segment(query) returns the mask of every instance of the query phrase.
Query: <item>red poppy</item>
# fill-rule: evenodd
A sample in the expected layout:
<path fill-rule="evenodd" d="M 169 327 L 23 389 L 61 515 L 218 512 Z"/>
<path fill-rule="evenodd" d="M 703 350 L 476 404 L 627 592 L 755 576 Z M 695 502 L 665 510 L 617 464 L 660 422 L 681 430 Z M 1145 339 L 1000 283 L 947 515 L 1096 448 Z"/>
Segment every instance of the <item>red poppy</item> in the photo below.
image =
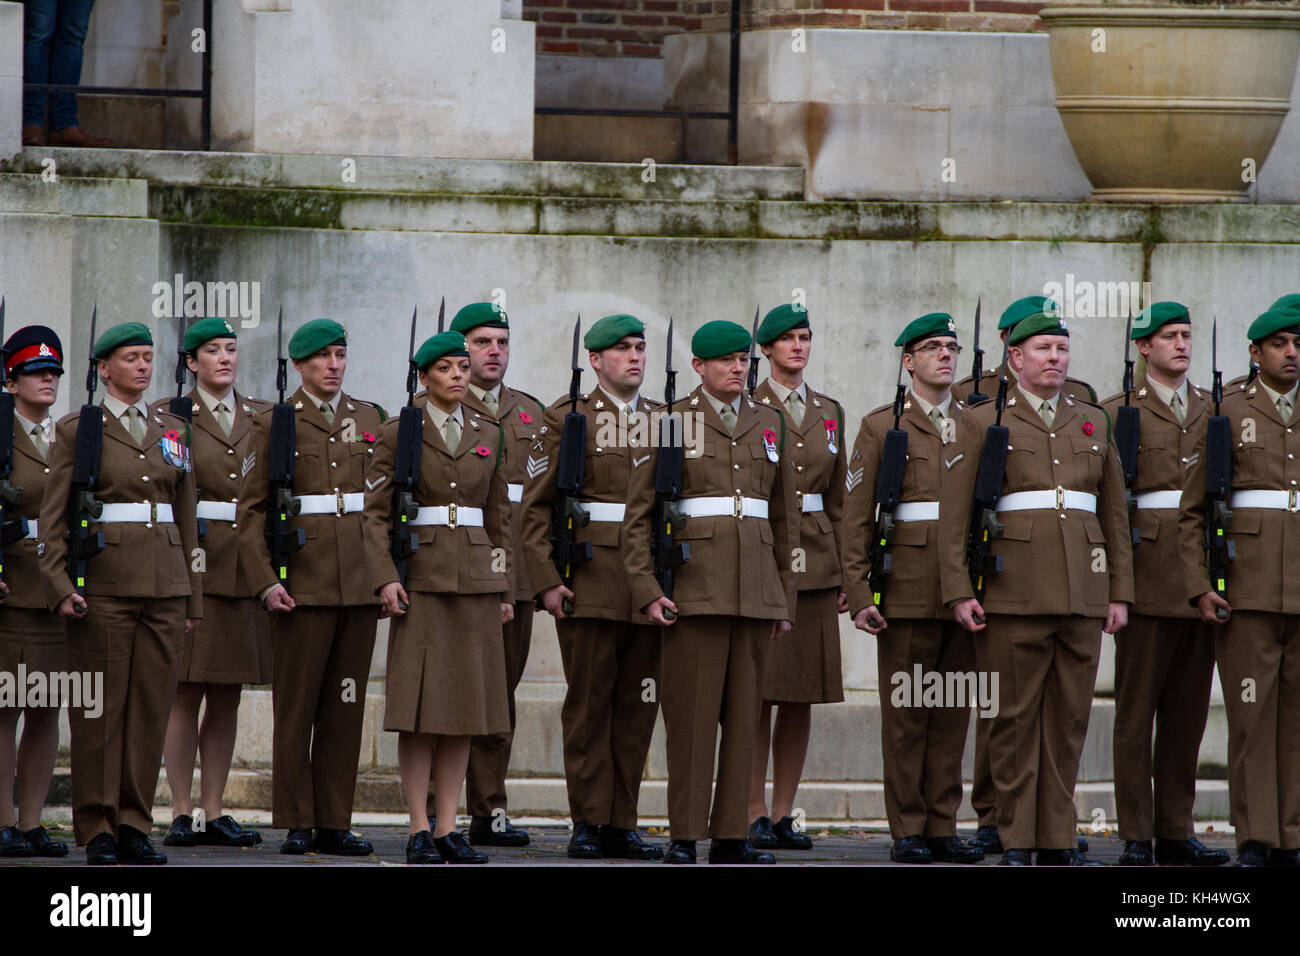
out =
<path fill-rule="evenodd" d="M 176 430 L 172 429 L 167 431 L 164 436 L 167 439 L 173 441 L 179 441 L 179 434 Z"/>
<path fill-rule="evenodd" d="M 369 443 L 373 443 L 376 441 L 376 437 L 373 433 L 367 432 L 363 432 L 361 438 L 362 441 Z"/>
<path fill-rule="evenodd" d="M 519 411 L 519 417 L 521 421 L 525 424 L 530 424 L 534 421 L 530 415 L 521 409 Z"/>
<path fill-rule="evenodd" d="M 770 444 L 775 442 L 775 432 L 770 429 L 764 429 L 763 434 L 764 441 Z"/>
<path fill-rule="evenodd" d="M 491 450 L 485 446 L 480 445 L 473 449 L 474 453 L 482 457 L 486 457 L 491 454 Z"/>
<path fill-rule="evenodd" d="M 1082 427 L 1084 433 L 1089 436 L 1092 436 L 1094 432 L 1094 427 L 1091 422 L 1085 421 Z"/>
<path fill-rule="evenodd" d="M 826 419 L 824 423 L 829 438 L 833 439 L 836 427 L 834 421 Z"/>

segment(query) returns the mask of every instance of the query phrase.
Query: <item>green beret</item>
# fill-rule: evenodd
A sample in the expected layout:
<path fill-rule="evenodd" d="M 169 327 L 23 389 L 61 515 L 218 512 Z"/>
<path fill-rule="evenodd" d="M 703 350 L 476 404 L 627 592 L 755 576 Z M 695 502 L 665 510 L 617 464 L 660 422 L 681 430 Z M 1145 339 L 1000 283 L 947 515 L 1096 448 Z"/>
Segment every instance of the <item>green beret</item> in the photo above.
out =
<path fill-rule="evenodd" d="M 214 317 L 201 319 L 186 330 L 183 342 L 183 347 L 186 352 L 192 353 L 205 343 L 216 338 L 236 338 L 236 334 L 232 325 L 225 319 Z"/>
<path fill-rule="evenodd" d="M 452 331 L 444 331 L 425 340 L 416 352 L 413 360 L 418 368 L 422 371 L 426 371 L 429 366 L 439 359 L 448 356 L 468 356 L 464 337 L 460 332 Z"/>
<path fill-rule="evenodd" d="M 807 309 L 787 303 L 778 306 L 769 311 L 763 319 L 757 331 L 757 342 L 761 345 L 769 345 L 790 329 L 809 327 Z"/>
<path fill-rule="evenodd" d="M 627 336 L 636 336 L 644 338 L 644 322 L 629 314 L 613 314 L 601 318 L 588 330 L 583 339 L 584 347 L 589 351 L 601 351 L 613 346 Z"/>
<path fill-rule="evenodd" d="M 154 345 L 149 328 L 144 323 L 131 321 L 112 326 L 101 334 L 94 346 L 93 354 L 96 359 L 105 359 L 117 348 L 130 345 Z"/>
<path fill-rule="evenodd" d="M 999 319 L 998 326 L 999 331 L 1008 329 L 1032 315 L 1043 313 L 1049 314 L 1060 312 L 1060 307 L 1053 299 L 1040 295 L 1032 295 L 1016 300 L 1006 308 Z"/>
<path fill-rule="evenodd" d="M 701 359 L 712 359 L 740 351 L 747 351 L 751 348 L 752 340 L 749 332 L 739 324 L 726 320 L 714 320 L 704 324 L 693 336 L 691 342 L 691 349 L 694 356 Z"/>
<path fill-rule="evenodd" d="M 1300 307 L 1284 307 L 1278 308 L 1272 308 L 1257 317 L 1248 329 L 1247 336 L 1250 341 L 1258 342 L 1279 331 L 1283 331 L 1300 333 Z"/>
<path fill-rule="evenodd" d="M 1294 293 L 1280 296 L 1269 308 L 1269 312 L 1279 308 L 1300 309 L 1300 293 Z"/>
<path fill-rule="evenodd" d="M 341 324 L 333 320 L 321 318 L 312 320 L 297 329 L 290 340 L 288 348 L 290 357 L 295 360 L 303 360 L 325 348 L 334 345 L 346 345 L 346 331 Z"/>
<path fill-rule="evenodd" d="M 1190 317 L 1186 306 L 1174 301 L 1162 301 L 1150 305 L 1143 309 L 1134 320 L 1130 338 L 1134 340 L 1143 338 L 1152 334 L 1165 324 L 1172 323 L 1190 323 Z"/>
<path fill-rule="evenodd" d="M 933 312 L 922 316 L 909 323 L 895 341 L 894 346 L 909 347 L 915 342 L 933 336 L 949 336 L 956 337 L 956 329 L 955 322 L 949 313 L 939 312 Z"/>
<path fill-rule="evenodd" d="M 1018 344 L 1033 336 L 1041 334 L 1059 335 L 1068 337 L 1069 333 L 1064 320 L 1056 310 L 1049 312 L 1037 312 L 1021 319 L 1010 330 L 1007 341 L 1008 346 Z"/>
<path fill-rule="evenodd" d="M 509 329 L 507 313 L 495 303 L 480 302 L 467 305 L 460 309 L 452 320 L 450 330 L 465 334 L 473 329 L 482 326 Z"/>

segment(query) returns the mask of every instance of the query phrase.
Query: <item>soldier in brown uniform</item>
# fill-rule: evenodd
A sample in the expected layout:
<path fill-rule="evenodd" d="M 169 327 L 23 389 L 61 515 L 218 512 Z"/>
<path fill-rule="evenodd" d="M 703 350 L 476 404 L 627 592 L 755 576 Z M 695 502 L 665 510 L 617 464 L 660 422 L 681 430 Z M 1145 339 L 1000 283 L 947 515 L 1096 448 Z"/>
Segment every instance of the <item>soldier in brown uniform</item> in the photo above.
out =
<path fill-rule="evenodd" d="M 63 373 L 61 344 L 57 335 L 45 326 L 27 326 L 15 332 L 4 344 L 6 389 L 13 394 L 13 455 L 9 486 L 23 491 L 19 505 L 5 507 L 5 537 L 20 536 L 5 546 L 0 603 L 0 672 L 18 677 L 20 665 L 31 673 L 49 674 L 66 671 L 65 626 L 62 618 L 49 614 L 37 556 L 38 517 L 49 471 L 49 444 L 55 435 L 49 409 L 56 402 L 59 379 Z M 67 856 L 67 844 L 51 838 L 39 822 L 51 780 L 57 752 L 59 700 L 28 701 L 26 706 L 0 706 L 0 789 L 0 856 Z M 18 716 L 24 716 L 21 744 L 15 749 Z M 18 813 L 10 799 L 17 769 Z"/>
<path fill-rule="evenodd" d="M 222 800 L 235 745 L 238 709 L 244 683 L 267 684 L 271 678 L 272 654 L 269 617 L 261 610 L 239 561 L 236 510 L 253 417 L 270 404 L 238 394 L 234 387 L 238 364 L 235 328 L 223 318 L 206 318 L 186 329 L 183 345 L 189 370 L 196 375 L 196 385 L 185 398 L 191 402 L 193 465 L 199 497 L 198 510 L 206 616 L 200 626 L 186 636 L 180 680 L 172 710 L 163 757 L 173 802 L 173 819 L 163 844 L 174 846 L 208 845 L 234 847 L 251 846 L 262 842 L 257 830 L 243 830 L 231 816 L 222 813 Z M 195 822 L 191 792 L 196 750 L 202 760 L 200 819 Z M 170 399 L 155 402 L 155 410 L 167 410 Z M 200 704 L 204 704 L 202 726 L 199 721 Z"/>
<path fill-rule="evenodd" d="M 365 513 L 367 560 L 373 589 L 379 593 L 384 615 L 395 619 L 389 637 L 384 729 L 398 732 L 398 760 L 410 816 L 407 863 L 487 863 L 488 857 L 472 848 L 455 828 L 457 804 L 469 761 L 472 735 L 505 731 L 508 727 L 505 660 L 499 629 L 513 617 L 509 505 L 506 489 L 506 440 L 501 426 L 466 409 L 461 401 L 470 380 L 470 362 L 463 335 L 450 330 L 427 339 L 413 357 L 428 397 L 423 409 L 419 483 L 411 492 L 417 512 L 405 525 L 416 530 L 418 547 L 408 559 L 404 583 L 392 558 L 388 541 L 394 513 L 394 469 L 399 437 L 399 419 L 389 420 L 381 429 L 379 447 L 367 481 Z M 427 813 L 431 775 L 436 786 L 437 812 L 432 822 Z"/>
<path fill-rule="evenodd" d="M 1179 566 L 1178 521 L 1186 463 L 1213 410 L 1207 394 L 1186 381 L 1192 353 L 1192 332 L 1187 307 L 1175 302 L 1157 302 L 1141 311 L 1130 333 L 1146 363 L 1146 373 L 1134 382 L 1133 404 L 1139 411 L 1140 436 L 1136 477 L 1132 486 L 1140 543 L 1134 552 L 1135 603 L 1126 628 L 1116 637 L 1114 755 L 1115 788 L 1120 837 L 1126 842 L 1119 865 L 1166 864 L 1212 866 L 1228 862 L 1227 851 L 1208 849 L 1195 838 L 1192 818 L 1199 747 L 1207 720 L 1214 663 L 1213 635 L 1179 591 L 1166 588 L 1170 569 Z M 1113 422 L 1128 399 L 1122 392 L 1102 404 Z M 1156 727 L 1153 796 L 1152 723 Z"/>
<path fill-rule="evenodd" d="M 692 338 L 693 366 L 702 382 L 680 405 L 695 425 L 686 431 L 681 509 L 688 518 L 676 536 L 690 545 L 690 561 L 676 569 L 673 599 L 666 598 L 656 578 L 650 549 L 656 455 L 632 472 L 626 513 L 625 556 L 634 606 L 645 611 L 653 623 L 663 625 L 661 701 L 667 733 L 668 797 L 671 837 L 666 863 L 694 863 L 697 840 L 711 836 L 710 863 L 772 863 L 773 856 L 748 846 L 748 797 L 763 682 L 763 659 L 772 639 L 789 630 L 796 600 L 795 577 L 790 567 L 799 536 L 794 472 L 783 415 L 742 395 L 752 340 L 745 328 L 719 319 L 703 325 Z M 710 789 L 717 749 L 717 782 L 710 814 Z M 673 621 L 664 620 L 664 609 L 676 612 Z"/>
<path fill-rule="evenodd" d="M 1251 355 L 1260 367 L 1258 380 L 1225 396 L 1221 412 L 1231 423 L 1231 540 L 1235 545 L 1235 559 L 1228 566 L 1225 596 L 1213 591 L 1204 556 L 1205 517 L 1201 495 L 1206 486 L 1205 436 L 1202 432 L 1189 462 L 1179 522 L 1186 597 L 1196 604 L 1202 620 L 1216 625 L 1216 659 L 1227 709 L 1230 804 L 1238 851 L 1237 866 L 1300 866 L 1300 591 L 1290 585 L 1300 561 L 1300 438 L 1296 432 L 1295 410 L 1300 394 L 1300 310 L 1283 307 L 1263 312 L 1248 329 Z M 1226 623 L 1216 620 L 1216 608 L 1229 613 Z"/>
<path fill-rule="evenodd" d="M 762 707 L 759 721 L 749 803 L 751 845 L 760 849 L 812 849 L 812 839 L 795 825 L 792 813 L 810 736 L 812 704 L 843 701 L 838 614 L 847 610 L 847 600 L 841 585 L 839 538 L 845 469 L 843 409 L 836 400 L 807 386 L 802 376 L 810 357 L 812 334 L 806 310 L 785 304 L 770 310 L 757 330 L 757 341 L 771 364 L 771 375 L 754 390 L 754 402 L 783 409 L 796 476 L 796 497 L 802 513 L 796 571 L 798 594 L 794 628 L 777 638 L 766 653 Z M 772 812 L 769 817 L 765 795 L 769 744 L 772 752 L 773 776 Z"/>
<path fill-rule="evenodd" d="M 195 489 L 188 438 L 189 423 L 163 411 L 150 411 L 143 398 L 152 376 L 153 346 L 148 327 L 131 321 L 106 330 L 92 348 L 108 393 L 103 400 L 102 447 L 97 481 L 91 491 L 103 508 L 88 530 L 104 534 L 105 549 L 87 561 L 82 596 L 67 569 L 67 510 L 72 483 L 79 414 L 66 415 L 58 424 L 50 458 L 51 471 L 39 517 L 41 564 L 49 606 L 66 617 L 70 670 L 104 674 L 102 713 L 92 717 L 83 708 L 70 708 L 73 817 L 77 845 L 85 845 L 89 864 L 165 864 L 166 858 L 148 839 L 167 722 L 178 678 L 184 635 L 202 616 L 201 578 L 191 557 L 198 545 Z"/>
<path fill-rule="evenodd" d="M 962 797 L 961 763 L 972 701 L 931 708 L 899 704 L 887 687 L 896 686 L 896 674 L 911 681 L 914 673 L 964 674 L 975 670 L 975 653 L 971 635 L 957 624 L 940 600 L 938 534 L 941 520 L 939 487 L 961 452 L 954 450 L 958 424 L 968 413 L 948 392 L 960 351 L 952 316 L 933 312 L 910 322 L 896 341 L 913 382 L 897 426 L 908 435 L 901 501 L 893 516 L 896 526 L 879 605 L 868 576 L 872 573 L 871 550 L 876 527 L 876 490 L 887 431 L 895 427 L 893 404 L 881 407 L 863 418 L 847 472 L 843 556 L 846 588 L 855 626 L 876 636 L 886 805 L 892 838 L 891 861 L 904 863 L 979 862 L 985 854 L 956 836 L 956 815 Z"/>
<path fill-rule="evenodd" d="M 660 632 L 632 604 L 621 547 L 628 482 L 634 470 L 651 467 L 647 446 L 653 442 L 651 413 L 661 406 L 640 395 L 645 369 L 645 324 L 632 315 L 614 314 L 597 321 L 583 338 L 599 385 L 577 402 L 576 411 L 587 418 L 585 470 L 581 498 L 590 519 L 580 536 L 592 544 L 592 560 L 574 566 L 572 588 L 566 587 L 553 561 L 550 540 L 552 507 L 557 497 L 556 474 L 563 423 L 573 404 L 566 394 L 547 409 L 538 447 L 529 448 L 523 536 L 530 579 L 554 619 L 568 687 L 561 713 L 566 781 L 573 824 L 567 855 L 577 858 L 659 859 L 663 848 L 644 843 L 637 833 L 637 807 L 640 784 L 658 710 L 658 694 L 647 695 L 646 680 L 657 686 L 660 679 Z M 564 614 L 564 600 L 572 601 L 572 614 Z"/>
<path fill-rule="evenodd" d="M 974 598 L 969 579 L 950 572 L 941 576 L 944 600 L 964 627 L 977 633 L 976 654 L 981 671 L 999 674 L 1000 694 L 989 737 L 990 764 L 997 792 L 998 830 L 1007 849 L 1002 864 L 1029 865 L 1036 846 L 1039 865 L 1098 865 L 1077 850 L 1074 786 L 1092 703 L 1102 630 L 1112 634 L 1124 626 L 1133 596 L 1131 546 L 1121 471 L 1104 410 L 1062 392 L 1068 368 L 1068 331 L 1055 311 L 1038 313 L 1019 322 L 1008 337 L 1009 357 L 1019 376 L 1001 421 L 1010 430 L 1005 476 L 996 510 L 1004 531 L 994 547 L 1004 560 L 1004 573 L 989 576 L 983 605 Z M 940 507 L 954 516 L 941 527 L 942 560 L 962 566 L 974 483 L 985 428 L 994 421 L 994 405 L 989 402 L 972 410 L 964 437 L 959 435 L 962 470 L 944 490 Z"/>
<path fill-rule="evenodd" d="M 299 855 L 312 851 L 354 856 L 371 854 L 373 845 L 349 832 L 360 748 L 365 695 L 379 611 L 365 557 L 362 519 L 365 485 L 384 411 L 378 406 L 349 396 L 341 390 L 347 359 L 346 330 L 333 320 L 316 319 L 302 325 L 291 338 L 288 350 L 303 383 L 289 400 L 295 411 L 296 444 L 293 492 L 301 507 L 292 525 L 305 531 L 306 546 L 288 556 L 287 583 L 279 582 L 264 536 L 270 489 L 268 474 L 271 410 L 256 414 L 248 447 L 248 462 L 236 514 L 241 562 L 251 587 L 272 614 L 274 739 L 273 756 L 273 827 L 289 829 L 280 852 Z"/>

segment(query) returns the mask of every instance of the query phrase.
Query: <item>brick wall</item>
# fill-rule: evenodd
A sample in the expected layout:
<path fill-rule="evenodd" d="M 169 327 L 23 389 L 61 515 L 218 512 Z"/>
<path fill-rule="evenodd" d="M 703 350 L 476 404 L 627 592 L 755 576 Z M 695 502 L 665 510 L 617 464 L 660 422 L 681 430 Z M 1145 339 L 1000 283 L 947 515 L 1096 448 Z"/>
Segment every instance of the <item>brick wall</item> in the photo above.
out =
<path fill-rule="evenodd" d="M 730 22 L 730 0 L 524 0 L 524 18 L 536 21 L 537 53 L 653 57 L 659 57 L 663 36 L 680 32 L 726 30 Z M 746 29 L 817 27 L 959 30 L 994 32 L 1030 32 L 1043 29 L 1036 12 L 1047 4 L 1042 0 L 742 0 L 742 26 Z"/>

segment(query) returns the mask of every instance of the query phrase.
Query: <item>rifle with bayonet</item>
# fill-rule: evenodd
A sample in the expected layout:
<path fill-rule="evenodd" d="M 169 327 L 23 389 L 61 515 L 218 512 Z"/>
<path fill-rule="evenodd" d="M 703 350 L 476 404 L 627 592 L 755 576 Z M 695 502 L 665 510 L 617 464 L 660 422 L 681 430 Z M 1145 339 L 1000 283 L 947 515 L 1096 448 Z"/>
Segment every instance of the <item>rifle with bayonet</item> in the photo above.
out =
<path fill-rule="evenodd" d="M 988 401 L 990 397 L 985 395 L 980 391 L 983 374 L 983 364 L 984 352 L 980 344 L 982 296 L 977 301 L 973 349 L 974 353 L 972 369 L 972 376 L 973 390 L 967 397 L 965 403 L 968 407 L 973 407 Z"/>
<path fill-rule="evenodd" d="M 1000 422 L 1006 405 L 1009 380 L 1007 374 L 1008 348 L 1004 347 L 995 402 L 995 423 L 988 426 L 981 452 L 974 490 L 971 518 L 967 539 L 967 565 L 975 598 L 982 602 L 985 595 L 987 571 L 999 574 L 1003 571 L 1002 555 L 991 555 L 991 543 L 1002 536 L 1003 526 L 996 518 L 996 506 L 1005 478 L 1009 429 Z M 979 618 L 975 623 L 984 623 Z"/>
<path fill-rule="evenodd" d="M 1126 505 L 1129 517 L 1132 546 L 1136 549 L 1140 543 L 1139 530 L 1134 521 L 1137 509 L 1133 489 L 1137 475 L 1140 434 L 1140 410 L 1131 405 L 1131 395 L 1134 388 L 1134 361 L 1131 357 L 1131 337 L 1133 318 L 1130 311 L 1125 334 L 1125 368 L 1123 376 L 1124 404 L 1117 409 L 1114 436 L 1123 474 Z"/>
<path fill-rule="evenodd" d="M 394 462 L 392 513 L 392 526 L 389 533 L 390 553 L 395 565 L 401 585 L 405 588 L 408 559 L 418 550 L 418 535 L 408 524 L 415 519 L 419 509 L 413 496 L 420 480 L 424 411 L 413 403 L 418 380 L 418 370 L 415 360 L 415 344 L 418 306 L 413 312 L 411 322 L 407 381 L 408 403 L 400 411 Z M 406 602 L 399 602 L 402 610 L 407 610 Z"/>
<path fill-rule="evenodd" d="M 15 396 L 6 389 L 0 389 L 0 576 L 3 576 L 4 547 L 15 543 L 25 537 L 28 531 L 26 518 L 9 519 L 8 512 L 10 508 L 16 508 L 21 504 L 24 489 L 13 487 L 10 480 L 12 472 L 15 402 Z M 5 300 L 0 296 L 0 343 L 5 341 Z M 7 366 L 7 353 L 0 344 L 0 370 Z"/>
<path fill-rule="evenodd" d="M 1226 599 L 1226 582 L 1228 563 L 1236 558 L 1234 542 L 1227 537 L 1227 532 L 1231 527 L 1233 514 L 1228 505 L 1231 494 L 1232 429 L 1230 419 L 1220 414 L 1223 395 L 1222 375 L 1217 362 L 1217 316 L 1212 325 L 1212 361 L 1214 414 L 1207 423 L 1205 456 L 1206 472 L 1206 526 L 1205 545 L 1207 552 L 1207 564 L 1213 591 Z M 1216 607 L 1215 612 L 1219 620 L 1227 620 L 1228 612 L 1221 607 Z"/>
<path fill-rule="evenodd" d="M 284 400 L 287 384 L 287 362 L 283 350 L 283 309 L 281 305 L 277 320 L 277 364 L 276 385 L 280 401 L 272 407 L 269 434 L 268 463 L 268 477 L 270 484 L 265 534 L 277 582 L 287 586 L 287 557 L 305 546 L 305 531 L 301 528 L 290 528 L 290 519 L 300 513 L 301 503 L 292 493 L 295 470 L 296 438 L 295 409 Z"/>
<path fill-rule="evenodd" d="M 592 546 L 590 541 L 576 542 L 576 531 L 589 523 L 590 515 L 580 502 L 580 495 L 585 479 L 585 466 L 587 423 L 586 416 L 576 411 L 581 379 L 581 367 L 578 362 L 579 338 L 581 321 L 579 316 L 574 328 L 572 351 L 570 395 L 571 407 L 564 420 L 558 455 L 556 478 L 556 497 L 552 507 L 551 533 L 552 559 L 565 587 L 572 590 L 575 565 L 592 560 Z M 573 602 L 565 597 L 562 603 L 562 612 L 568 616 L 574 612 Z"/>
<path fill-rule="evenodd" d="M 758 350 L 756 338 L 759 322 L 759 306 L 756 307 L 751 336 L 751 348 L 747 376 L 747 389 L 748 393 L 751 399 L 758 384 Z"/>
<path fill-rule="evenodd" d="M 886 580 L 892 569 L 892 558 L 890 550 L 895 531 L 894 514 L 901 502 L 904 473 L 907 458 L 908 434 L 900 428 L 906 390 L 902 377 L 904 352 L 900 352 L 900 359 L 893 410 L 894 427 L 887 430 L 881 454 L 875 494 L 875 520 L 871 545 L 868 555 L 869 566 L 868 581 L 874 605 L 883 612 L 882 606 Z"/>
<path fill-rule="evenodd" d="M 672 365 L 673 321 L 670 316 L 667 340 L 665 399 L 668 413 L 660 419 L 660 425 L 655 479 L 654 532 L 651 544 L 655 576 L 665 597 L 672 600 L 675 569 L 690 560 L 689 543 L 676 541 L 676 536 L 687 520 L 678 505 L 684 480 L 684 439 L 682 418 L 673 412 L 676 373 Z M 666 608 L 663 613 L 664 620 L 673 620 L 676 614 Z"/>
<path fill-rule="evenodd" d="M 92 496 L 97 482 L 101 460 L 103 431 L 103 412 L 93 401 L 98 378 L 98 363 L 94 353 L 97 313 L 97 303 L 92 313 L 89 366 L 86 379 L 87 400 L 80 410 L 74 445 L 74 462 L 66 515 L 67 531 L 67 571 L 79 596 L 85 594 L 86 562 L 105 549 L 105 539 L 102 531 L 90 532 L 88 525 L 102 515 L 102 504 Z"/>
<path fill-rule="evenodd" d="M 184 344 L 186 328 L 186 318 L 182 316 L 180 324 L 175 375 L 177 390 L 176 396 L 169 401 L 169 412 L 188 421 L 192 421 L 193 402 L 184 397 L 184 388 L 188 371 L 187 354 Z"/>

